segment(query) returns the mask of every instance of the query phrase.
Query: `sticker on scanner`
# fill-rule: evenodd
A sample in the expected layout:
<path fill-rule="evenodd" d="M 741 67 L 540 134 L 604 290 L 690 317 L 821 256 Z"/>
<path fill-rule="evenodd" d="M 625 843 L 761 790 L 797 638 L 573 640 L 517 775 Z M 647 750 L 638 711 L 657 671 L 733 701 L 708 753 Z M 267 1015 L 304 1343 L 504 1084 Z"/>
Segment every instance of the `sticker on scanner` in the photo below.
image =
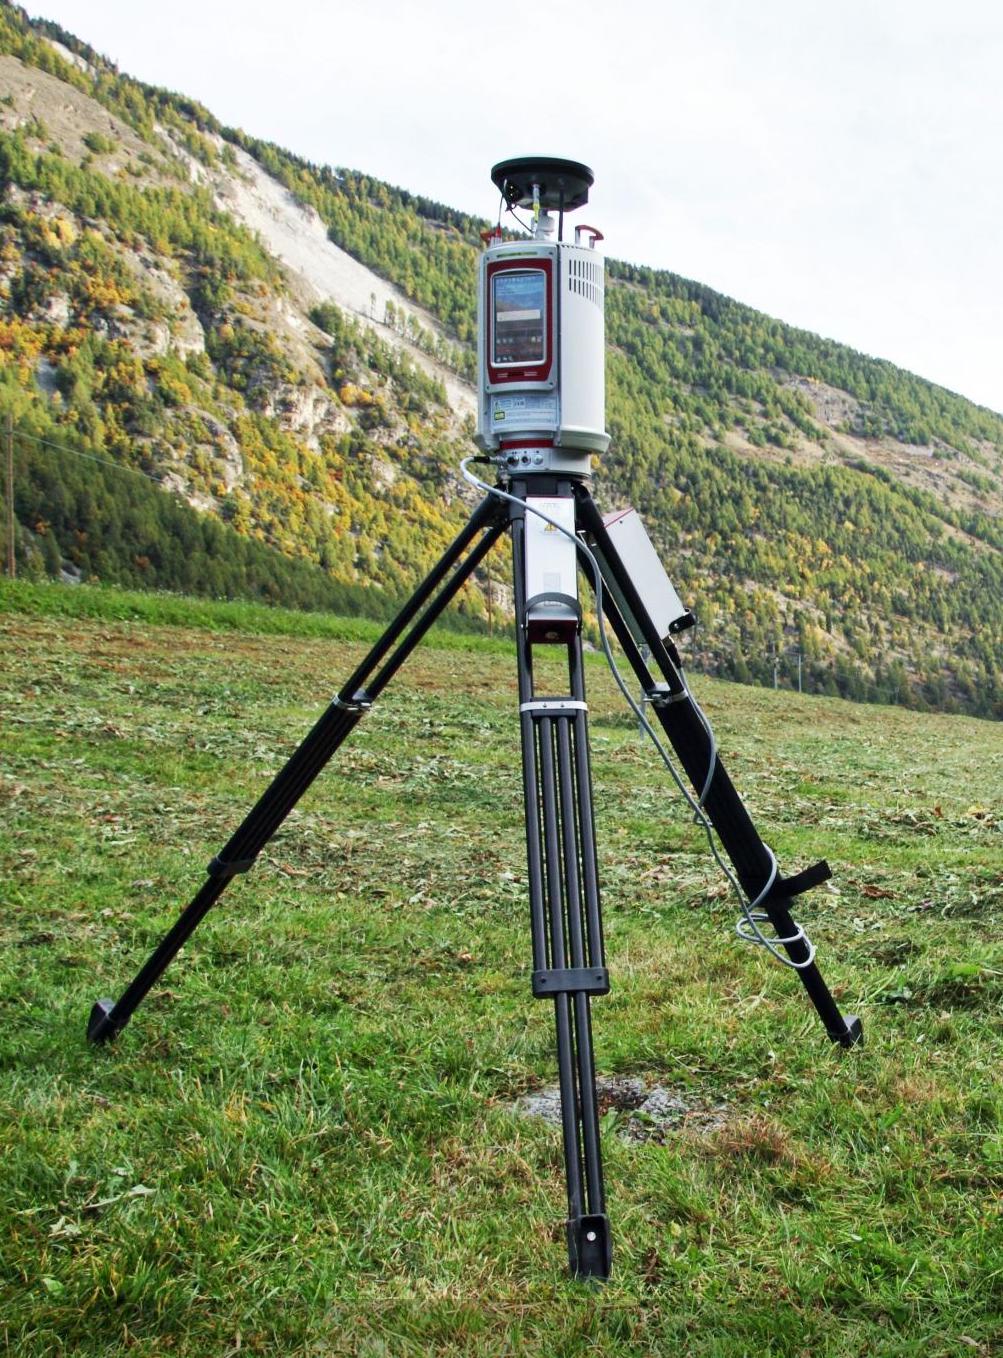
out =
<path fill-rule="evenodd" d="M 556 426 L 558 414 L 556 397 L 549 394 L 526 393 L 526 394 L 492 397 L 491 408 L 493 424 L 503 422 L 508 426 L 513 425 L 517 427 L 538 427 L 542 424 L 548 428 Z"/>

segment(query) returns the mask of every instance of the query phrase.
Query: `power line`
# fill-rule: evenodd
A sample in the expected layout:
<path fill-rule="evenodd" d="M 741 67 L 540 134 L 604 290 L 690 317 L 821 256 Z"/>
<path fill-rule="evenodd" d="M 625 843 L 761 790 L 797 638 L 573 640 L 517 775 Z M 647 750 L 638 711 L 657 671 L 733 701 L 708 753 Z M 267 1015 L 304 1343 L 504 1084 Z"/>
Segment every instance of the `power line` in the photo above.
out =
<path fill-rule="evenodd" d="M 16 572 L 15 518 L 14 495 L 14 441 L 15 433 L 12 409 L 6 411 L 5 432 L 6 498 L 6 563 L 7 575 L 13 580 Z M 18 437 L 40 447 L 81 458 L 114 470 L 141 477 L 159 486 L 164 486 L 164 479 L 128 465 L 115 462 L 56 441 L 32 434 L 18 427 L 16 432 Z"/>
<path fill-rule="evenodd" d="M 19 437 L 41 446 L 65 453 L 106 466 L 114 470 L 124 472 L 142 477 L 158 485 L 165 484 L 162 478 L 124 464 L 115 462 L 30 433 L 18 429 L 17 433 Z"/>

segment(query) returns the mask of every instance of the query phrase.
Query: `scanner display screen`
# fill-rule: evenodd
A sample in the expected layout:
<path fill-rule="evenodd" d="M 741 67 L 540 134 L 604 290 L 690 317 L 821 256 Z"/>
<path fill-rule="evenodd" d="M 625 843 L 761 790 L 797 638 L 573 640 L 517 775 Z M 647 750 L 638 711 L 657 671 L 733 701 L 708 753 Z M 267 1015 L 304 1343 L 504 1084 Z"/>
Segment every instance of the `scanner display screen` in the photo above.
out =
<path fill-rule="evenodd" d="M 492 277 L 493 329 L 493 365 L 540 364 L 545 360 L 546 274 L 543 270 L 501 271 Z"/>

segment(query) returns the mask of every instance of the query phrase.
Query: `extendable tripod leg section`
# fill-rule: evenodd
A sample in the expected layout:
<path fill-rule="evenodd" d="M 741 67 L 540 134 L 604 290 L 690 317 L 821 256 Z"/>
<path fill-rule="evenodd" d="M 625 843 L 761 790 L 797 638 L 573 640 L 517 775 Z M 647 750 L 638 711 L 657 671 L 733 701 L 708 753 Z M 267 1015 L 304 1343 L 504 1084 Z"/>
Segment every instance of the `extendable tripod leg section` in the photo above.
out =
<path fill-rule="evenodd" d="M 246 872 L 302 796 L 405 660 L 507 527 L 505 512 L 490 496 L 482 502 L 444 556 L 393 621 L 268 788 L 223 849 L 209 864 L 207 880 L 117 1001 L 99 1000 L 92 1008 L 87 1033 L 89 1040 L 100 1043 L 114 1037 L 127 1023 L 131 1015 L 235 875 Z"/>
<path fill-rule="evenodd" d="M 591 995 L 609 992 L 608 974 L 605 968 L 592 801 L 587 719 L 578 601 L 564 592 L 527 599 L 527 522 L 523 506 L 513 506 L 512 525 L 520 711 L 533 965 L 533 996 L 553 1000 L 568 1203 L 567 1238 L 570 1271 L 575 1277 L 607 1279 L 611 1268 L 611 1242 L 605 1209 L 590 1011 Z M 534 644 L 565 647 L 569 678 L 565 694 L 542 696 L 535 691 L 533 667 Z M 539 618 L 550 603 L 563 616 Z M 570 486 L 560 488 L 573 517 Z M 524 500 L 526 486 L 513 486 L 514 493 Z"/>
<path fill-rule="evenodd" d="M 832 875 L 823 861 L 791 877 L 783 878 L 719 758 L 709 731 L 682 678 L 675 649 L 662 639 L 588 492 L 577 488 L 578 520 L 600 562 L 605 585 L 603 611 L 694 789 L 732 864 L 740 886 L 775 931 L 775 946 L 782 947 L 793 964 L 832 1041 L 849 1048 L 863 1041 L 862 1025 L 856 1016 L 843 1016 L 815 963 L 806 937 L 791 916 L 790 901 Z M 662 679 L 656 682 L 640 651 L 637 638 L 643 640 Z"/>

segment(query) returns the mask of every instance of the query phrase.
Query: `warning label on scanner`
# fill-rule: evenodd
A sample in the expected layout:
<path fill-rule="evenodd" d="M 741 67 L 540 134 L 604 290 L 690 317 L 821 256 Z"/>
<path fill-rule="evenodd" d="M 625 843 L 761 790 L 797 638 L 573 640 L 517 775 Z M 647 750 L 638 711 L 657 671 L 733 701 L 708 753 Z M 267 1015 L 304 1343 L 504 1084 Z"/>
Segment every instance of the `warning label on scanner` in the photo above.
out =
<path fill-rule="evenodd" d="M 503 423 L 508 427 L 526 428 L 557 427 L 558 403 L 556 395 L 545 393 L 525 393 L 518 395 L 491 397 L 492 423 L 497 424 Z"/>

